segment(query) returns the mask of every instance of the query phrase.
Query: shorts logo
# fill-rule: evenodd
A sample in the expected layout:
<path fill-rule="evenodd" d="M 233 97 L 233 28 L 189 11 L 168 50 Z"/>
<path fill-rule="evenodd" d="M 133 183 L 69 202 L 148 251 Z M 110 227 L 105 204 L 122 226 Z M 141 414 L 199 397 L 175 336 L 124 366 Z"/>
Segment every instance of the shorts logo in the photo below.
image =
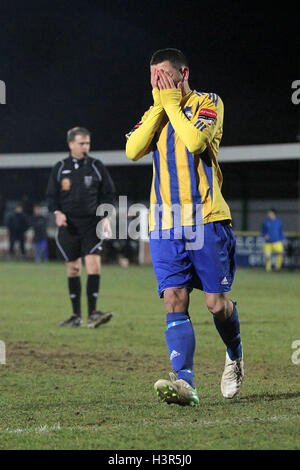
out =
<path fill-rule="evenodd" d="M 92 184 L 93 177 L 91 176 L 84 176 L 84 183 L 87 188 L 89 188 Z"/>
<path fill-rule="evenodd" d="M 61 182 L 61 186 L 63 191 L 69 191 L 71 188 L 71 180 L 68 178 L 63 178 Z"/>
<path fill-rule="evenodd" d="M 228 281 L 226 277 L 225 276 L 221 282 L 221 285 L 228 285 Z"/>
<path fill-rule="evenodd" d="M 170 360 L 172 360 L 177 357 L 180 356 L 180 353 L 174 350 L 173 350 L 170 356 Z"/>

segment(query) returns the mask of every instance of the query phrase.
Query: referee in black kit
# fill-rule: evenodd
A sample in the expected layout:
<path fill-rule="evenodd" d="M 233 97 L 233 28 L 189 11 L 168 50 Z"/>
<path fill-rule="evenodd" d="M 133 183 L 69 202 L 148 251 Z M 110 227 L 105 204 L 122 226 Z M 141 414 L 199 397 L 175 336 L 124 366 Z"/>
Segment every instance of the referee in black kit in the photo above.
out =
<path fill-rule="evenodd" d="M 114 205 L 116 196 L 114 184 L 107 170 L 101 161 L 88 156 L 90 145 L 90 131 L 81 127 L 76 127 L 69 130 L 67 134 L 67 140 L 70 151 L 70 156 L 56 163 L 51 172 L 46 193 L 49 210 L 55 214 L 57 227 L 56 240 L 57 245 L 66 262 L 69 292 L 71 300 L 73 313 L 71 317 L 59 324 L 62 326 L 83 326 L 83 321 L 81 315 L 81 272 L 82 264 L 81 257 L 84 257 L 87 274 L 87 288 L 88 312 L 87 327 L 95 328 L 111 319 L 112 312 L 103 312 L 95 310 L 100 286 L 101 261 L 100 254 L 102 241 L 97 237 L 96 227 L 101 218 L 96 215 L 97 206 L 102 203 L 108 203 Z M 103 232 L 108 239 L 112 234 L 109 217 L 103 221 Z"/>

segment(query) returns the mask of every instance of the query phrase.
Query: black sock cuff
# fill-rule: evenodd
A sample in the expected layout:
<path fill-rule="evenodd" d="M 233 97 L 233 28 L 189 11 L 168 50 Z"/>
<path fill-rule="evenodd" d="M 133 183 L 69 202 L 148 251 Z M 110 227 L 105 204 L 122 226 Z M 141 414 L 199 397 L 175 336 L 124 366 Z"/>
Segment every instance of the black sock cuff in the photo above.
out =
<path fill-rule="evenodd" d="M 75 288 L 79 286 L 81 286 L 81 277 L 79 276 L 75 276 L 77 277 L 68 277 L 68 283 L 70 287 L 75 287 Z"/>
<path fill-rule="evenodd" d="M 81 314 L 81 279 L 78 275 L 77 277 L 68 277 L 68 287 L 72 305 L 73 313 L 80 316 Z"/>

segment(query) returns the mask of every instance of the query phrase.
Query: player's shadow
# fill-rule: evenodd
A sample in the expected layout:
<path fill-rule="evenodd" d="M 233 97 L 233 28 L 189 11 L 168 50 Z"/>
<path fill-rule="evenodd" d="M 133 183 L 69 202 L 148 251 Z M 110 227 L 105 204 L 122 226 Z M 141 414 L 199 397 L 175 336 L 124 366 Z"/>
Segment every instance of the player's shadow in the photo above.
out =
<path fill-rule="evenodd" d="M 245 396 L 241 396 L 236 399 L 239 401 L 247 401 L 251 402 L 268 401 L 282 400 L 283 399 L 285 400 L 295 398 L 299 398 L 300 396 L 300 391 L 296 391 L 294 392 L 275 393 L 269 394 L 271 393 L 266 392 L 259 394 L 254 394 Z"/>

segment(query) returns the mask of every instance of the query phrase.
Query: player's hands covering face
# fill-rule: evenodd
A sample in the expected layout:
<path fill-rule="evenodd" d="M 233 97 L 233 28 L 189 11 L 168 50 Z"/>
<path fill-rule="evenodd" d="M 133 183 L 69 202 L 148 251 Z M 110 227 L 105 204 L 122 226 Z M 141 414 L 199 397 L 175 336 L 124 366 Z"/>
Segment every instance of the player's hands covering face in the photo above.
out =
<path fill-rule="evenodd" d="M 157 81 L 157 85 L 160 90 L 169 89 L 182 89 L 182 81 L 178 81 L 177 86 L 176 85 L 173 79 L 168 73 L 161 69 L 157 71 L 157 75 L 158 77 Z"/>

